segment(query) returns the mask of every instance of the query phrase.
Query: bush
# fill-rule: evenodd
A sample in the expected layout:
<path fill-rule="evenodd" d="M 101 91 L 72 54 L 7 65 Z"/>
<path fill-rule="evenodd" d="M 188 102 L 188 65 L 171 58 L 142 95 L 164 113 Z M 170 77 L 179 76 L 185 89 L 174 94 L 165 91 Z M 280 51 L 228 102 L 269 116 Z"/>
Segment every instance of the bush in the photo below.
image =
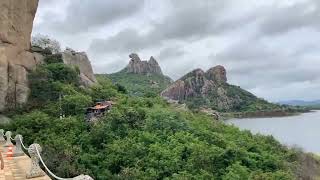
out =
<path fill-rule="evenodd" d="M 224 175 L 222 179 L 225 180 L 242 180 L 249 179 L 249 175 L 250 175 L 247 168 L 243 166 L 238 162 L 232 165 L 227 168 L 227 173 Z"/>
<path fill-rule="evenodd" d="M 47 64 L 59 63 L 63 63 L 62 56 L 61 54 L 52 54 L 54 55 L 49 55 L 45 57 L 44 62 Z"/>
<path fill-rule="evenodd" d="M 79 94 L 71 95 L 67 95 L 63 97 L 62 102 L 62 108 L 66 116 L 67 115 L 73 115 L 84 114 L 86 106 L 87 107 L 88 107 L 92 104 L 92 100 L 90 96 L 85 95 L 78 93 Z"/>
<path fill-rule="evenodd" d="M 72 67 L 70 67 L 62 63 L 52 63 L 54 64 L 50 64 L 46 65 L 46 69 L 50 72 L 50 77 L 48 77 L 54 81 L 59 81 L 63 83 L 70 84 L 78 85 L 80 80 L 77 71 Z"/>
<path fill-rule="evenodd" d="M 23 115 L 13 117 L 9 129 L 24 136 L 27 145 L 37 141 L 43 148 L 43 157 L 50 169 L 58 175 L 65 177 L 71 177 L 82 173 L 91 175 L 95 179 L 227 179 L 234 179 L 295 179 L 293 172 L 297 171 L 298 157 L 295 152 L 284 147 L 271 136 L 254 135 L 247 131 L 241 131 L 237 128 L 215 121 L 203 114 L 181 111 L 173 108 L 158 96 L 142 97 L 132 97 L 118 92 L 118 88 L 112 84 L 111 80 L 98 78 L 99 84 L 91 88 L 83 89 L 73 83 L 75 78 L 65 79 L 65 72 L 75 75 L 77 73 L 69 70 L 60 64 L 55 63 L 41 66 L 29 75 L 33 78 L 31 88 L 33 97 L 47 102 L 37 107 L 32 112 L 24 112 Z M 112 99 L 117 102 L 110 112 L 93 124 L 86 124 L 83 117 L 83 109 L 92 103 L 92 99 Z M 57 101 L 59 94 L 63 95 L 61 101 L 62 108 L 68 117 L 59 120 L 60 101 Z"/>

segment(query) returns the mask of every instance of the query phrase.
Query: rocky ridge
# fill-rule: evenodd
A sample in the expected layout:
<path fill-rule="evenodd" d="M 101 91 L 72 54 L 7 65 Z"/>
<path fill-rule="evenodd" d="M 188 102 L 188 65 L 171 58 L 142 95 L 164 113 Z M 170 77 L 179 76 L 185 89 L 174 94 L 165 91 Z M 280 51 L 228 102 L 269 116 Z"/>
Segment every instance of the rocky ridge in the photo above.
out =
<path fill-rule="evenodd" d="M 212 68 L 205 72 L 201 69 L 196 69 L 188 73 L 181 78 L 175 82 L 161 93 L 161 96 L 169 100 L 177 101 L 191 104 L 199 108 L 203 107 L 210 108 L 221 111 L 225 111 L 238 110 L 244 106 L 242 105 L 248 105 L 252 102 L 260 100 L 252 94 L 236 86 L 230 85 L 227 82 L 227 75 L 226 70 L 223 66 L 219 65 Z"/>
<path fill-rule="evenodd" d="M 152 55 L 148 61 L 142 61 L 138 55 L 134 53 L 129 55 L 130 59 L 129 63 L 125 68 L 118 72 L 106 75 L 115 83 L 124 86 L 128 90 L 129 94 L 136 96 L 142 96 L 148 94 L 148 95 L 153 94 L 158 94 L 166 88 L 173 82 L 171 78 L 163 74 L 161 68 L 156 59 Z"/>
<path fill-rule="evenodd" d="M 33 22 L 38 5 L 38 0 L 29 0 L 25 1 L 17 0 L 1 0 L 0 5 L 0 81 L 0 111 L 7 107 L 14 107 L 22 104 L 26 102 L 29 94 L 28 81 L 27 74 L 36 66 L 37 62 L 34 56 L 30 51 L 30 42 Z"/>
<path fill-rule="evenodd" d="M 162 71 L 158 63 L 152 55 L 149 60 L 150 61 L 142 61 L 139 56 L 135 53 L 133 53 L 128 56 L 131 58 L 129 63 L 127 67 L 124 70 L 124 71 L 129 73 L 144 74 L 154 74 L 163 75 L 162 72 Z"/>

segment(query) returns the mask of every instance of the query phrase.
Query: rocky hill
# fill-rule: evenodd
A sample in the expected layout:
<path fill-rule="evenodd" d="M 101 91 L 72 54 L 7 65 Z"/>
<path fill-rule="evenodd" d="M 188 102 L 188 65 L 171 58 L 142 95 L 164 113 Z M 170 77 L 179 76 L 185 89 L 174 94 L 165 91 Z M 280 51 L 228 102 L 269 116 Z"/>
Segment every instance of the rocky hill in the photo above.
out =
<path fill-rule="evenodd" d="M 0 111 L 7 107 L 13 107 L 25 103 L 27 100 L 29 92 L 27 74 L 35 67 L 37 63 L 34 56 L 30 51 L 30 42 L 33 23 L 38 4 L 38 0 L 30 0 L 22 2 L 19 0 L 1 0 L 0 7 L 1 11 L 0 12 Z"/>
<path fill-rule="evenodd" d="M 264 110 L 278 108 L 279 106 L 258 98 L 251 93 L 244 90 L 237 86 L 231 85 L 227 83 L 226 69 L 222 66 L 218 66 L 214 67 L 205 72 L 200 69 L 196 69 L 190 72 L 175 82 L 160 94 L 167 99 L 181 102 L 193 107 L 194 108 L 206 107 L 220 111 L 246 111 L 263 109 Z"/>
<path fill-rule="evenodd" d="M 139 56 L 135 53 L 133 53 L 128 56 L 131 58 L 131 59 L 128 65 L 127 66 L 123 71 L 128 72 L 126 73 L 144 74 L 152 74 L 163 75 L 162 72 L 162 71 L 157 61 L 151 56 L 149 60 L 150 61 L 142 61 Z"/>
<path fill-rule="evenodd" d="M 68 48 L 63 52 L 62 53 L 62 58 L 64 63 L 71 66 L 79 68 L 80 74 L 80 79 L 83 85 L 87 87 L 92 85 L 96 83 L 97 81 L 94 75 L 90 60 L 85 52 L 77 52 L 69 48 Z"/>
<path fill-rule="evenodd" d="M 44 49 L 40 47 L 33 46 L 31 50 L 33 53 L 38 64 L 59 63 L 63 63 L 71 67 L 76 68 L 79 72 L 81 86 L 88 87 L 93 85 L 98 82 L 97 81 L 92 68 L 91 63 L 86 53 L 84 52 L 77 52 L 74 50 L 70 48 L 66 48 L 63 52 L 59 52 L 55 54 L 54 54 L 46 49 Z"/>
<path fill-rule="evenodd" d="M 113 82 L 119 84 L 123 86 L 128 90 L 130 94 L 139 96 L 147 94 L 159 94 L 163 90 L 169 86 L 173 81 L 167 76 L 163 75 L 161 68 L 155 58 L 151 56 L 149 61 L 142 61 L 137 54 L 133 53 L 129 55 L 130 59 L 129 64 L 122 70 L 116 73 L 111 74 L 107 75 Z"/>

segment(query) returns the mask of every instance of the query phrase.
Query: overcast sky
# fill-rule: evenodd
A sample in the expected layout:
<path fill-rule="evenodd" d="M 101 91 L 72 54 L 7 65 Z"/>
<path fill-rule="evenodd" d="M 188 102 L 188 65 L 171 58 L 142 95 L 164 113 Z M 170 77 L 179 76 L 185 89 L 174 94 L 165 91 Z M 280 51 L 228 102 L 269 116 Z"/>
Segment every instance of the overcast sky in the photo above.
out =
<path fill-rule="evenodd" d="M 47 35 L 59 41 L 63 47 L 67 46 L 80 51 L 86 51 L 89 56 L 94 69 L 95 73 L 110 73 L 118 71 L 125 67 L 129 60 L 128 54 L 135 51 L 143 60 L 153 56 L 157 59 L 164 73 L 176 80 L 187 72 L 196 68 L 208 69 L 213 66 L 220 64 L 226 67 L 228 75 L 228 81 L 252 92 L 258 96 L 273 101 L 296 99 L 311 100 L 320 98 L 320 0 L 314 0 L 187 0 L 66 0 L 40 0 L 39 8 L 36 17 L 33 34 L 42 34 Z"/>

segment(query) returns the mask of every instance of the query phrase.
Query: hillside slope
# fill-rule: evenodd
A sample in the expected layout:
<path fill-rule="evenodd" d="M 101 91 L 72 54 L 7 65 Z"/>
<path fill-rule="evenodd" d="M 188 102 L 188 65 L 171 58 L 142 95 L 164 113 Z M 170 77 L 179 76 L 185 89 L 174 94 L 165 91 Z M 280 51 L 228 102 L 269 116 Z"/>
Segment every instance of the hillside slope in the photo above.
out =
<path fill-rule="evenodd" d="M 167 76 L 163 75 L 161 68 L 156 60 L 152 57 L 147 61 L 142 61 L 137 54 L 133 53 L 128 56 L 131 58 L 129 64 L 122 70 L 116 73 L 105 75 L 109 78 L 116 84 L 122 85 L 128 90 L 129 94 L 138 96 L 147 95 L 152 95 L 150 94 L 156 95 L 169 86 L 173 81 Z"/>
<path fill-rule="evenodd" d="M 163 75 L 153 74 L 139 74 L 123 72 L 120 72 L 112 74 L 106 75 L 109 78 L 115 83 L 124 86 L 131 95 L 142 96 L 148 94 L 160 94 L 160 92 L 169 86 L 172 82 L 172 80 L 168 77 Z"/>
<path fill-rule="evenodd" d="M 193 70 L 178 80 L 160 94 L 167 99 L 178 101 L 182 103 L 186 103 L 188 105 L 192 108 L 198 108 L 202 107 L 209 108 L 220 111 L 253 111 L 264 110 L 264 111 L 277 109 L 281 109 L 280 105 L 273 104 L 266 101 L 257 97 L 251 93 L 237 86 L 231 85 L 227 83 L 226 69 L 222 66 L 217 66 L 210 69 L 206 72 L 200 69 Z"/>
<path fill-rule="evenodd" d="M 286 148 L 270 136 L 254 135 L 247 131 L 241 131 L 235 127 L 226 125 L 222 122 L 213 121 L 211 117 L 200 113 L 194 113 L 173 108 L 159 96 L 147 97 L 129 96 L 112 84 L 110 80 L 104 77 L 98 77 L 98 83 L 86 88 L 80 85 L 79 73 L 74 68 L 62 63 L 61 60 L 39 66 L 30 73 L 31 83 L 31 95 L 29 104 L 23 109 L 11 113 L 12 122 L 8 125 L 0 125 L 0 128 L 13 131 L 13 133 L 23 135 L 25 144 L 29 145 L 34 142 L 41 144 L 43 158 L 48 160 L 47 165 L 54 173 L 61 177 L 71 177 L 85 172 L 95 179 L 230 179 L 281 179 L 285 180 L 298 179 L 309 179 L 314 176 L 299 170 L 305 166 L 300 158 L 304 153 Z M 84 120 L 84 109 L 92 104 L 95 99 L 113 100 L 115 104 L 110 111 L 93 124 Z M 318 168 L 317 160 L 312 159 L 313 164 Z M 58 118 L 61 112 L 66 116 L 62 119 Z"/>

